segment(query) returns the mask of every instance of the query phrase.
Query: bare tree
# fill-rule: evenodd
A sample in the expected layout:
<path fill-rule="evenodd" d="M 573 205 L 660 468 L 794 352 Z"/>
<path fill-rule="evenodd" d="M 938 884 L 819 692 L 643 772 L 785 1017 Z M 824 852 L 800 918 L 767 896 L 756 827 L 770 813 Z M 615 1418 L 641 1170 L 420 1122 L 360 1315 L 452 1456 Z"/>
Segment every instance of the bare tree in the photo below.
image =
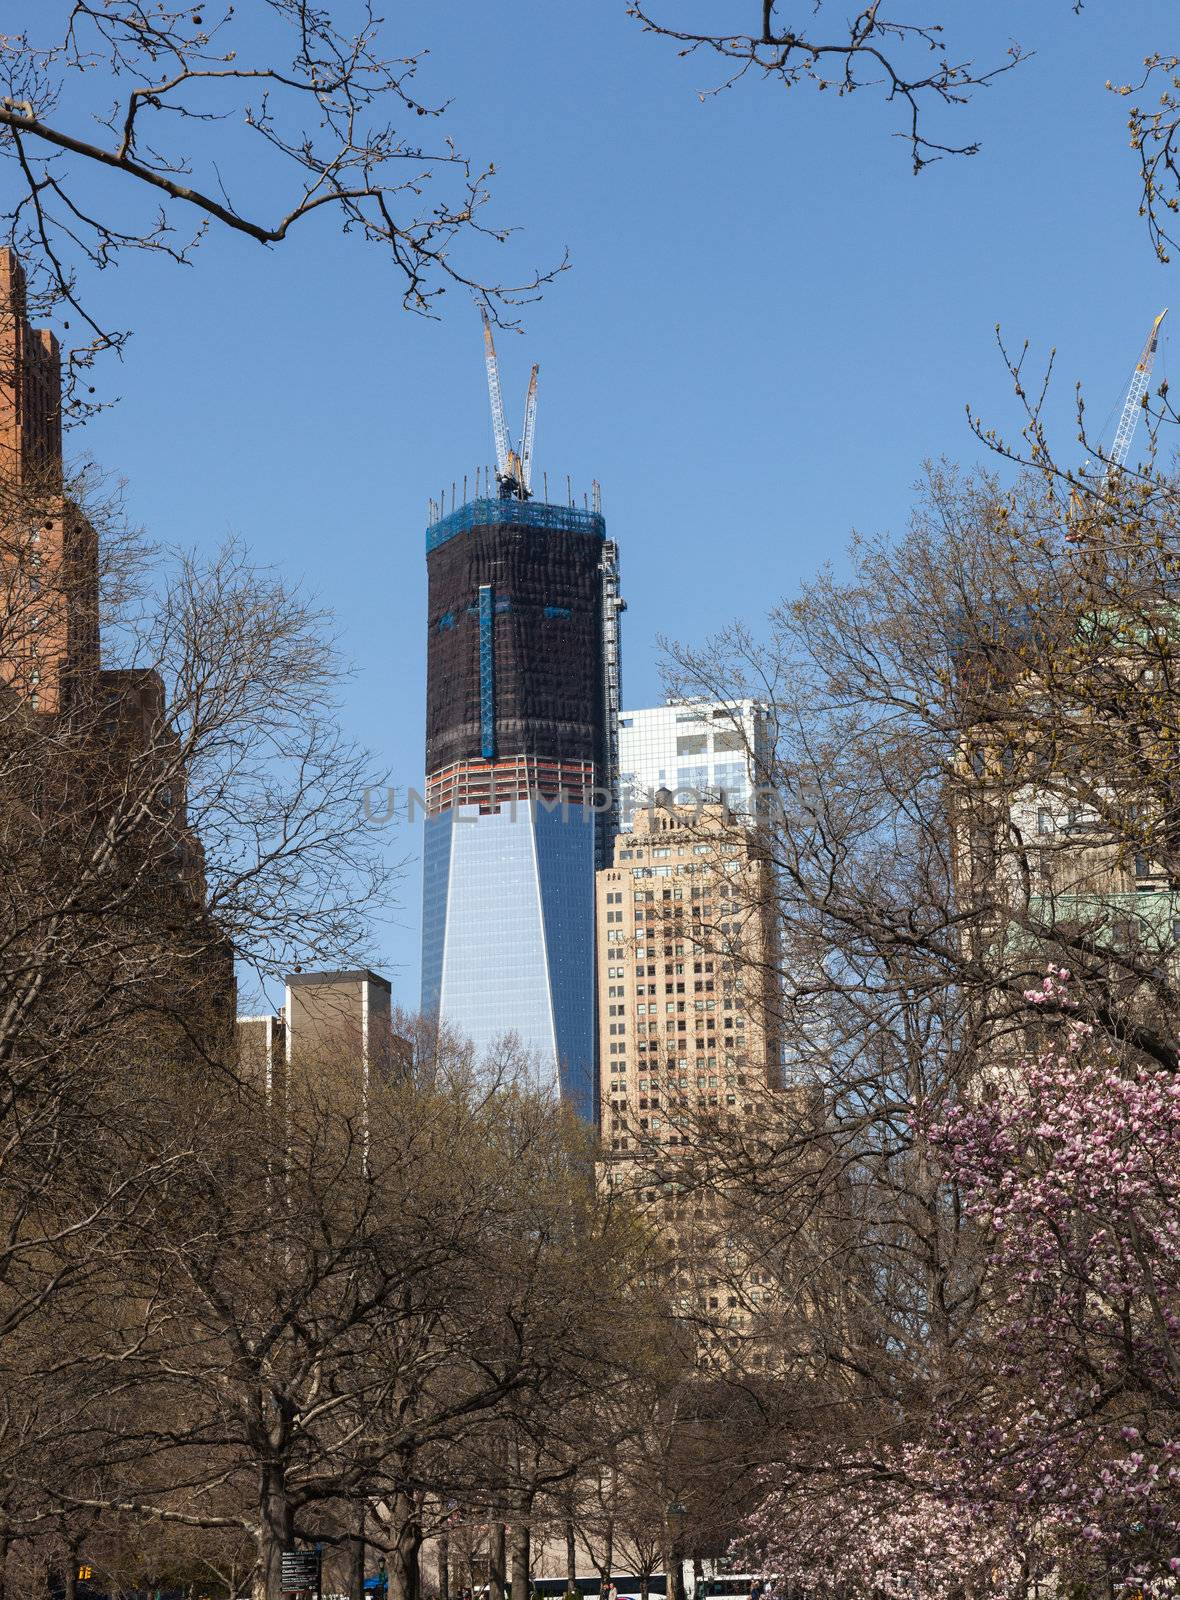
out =
<path fill-rule="evenodd" d="M 371 901 L 389 877 L 358 800 L 365 758 L 335 732 L 331 709 L 339 668 L 315 608 L 250 569 L 238 551 L 203 566 L 183 557 L 165 575 L 119 519 L 119 507 L 90 498 L 89 513 L 59 483 L 9 482 L 0 501 L 0 653 L 0 786 L 6 821 L 0 848 L 0 1368 L 8 1401 L 0 1427 L 0 1498 L 9 1538 L 44 1540 L 63 1516 L 73 1538 L 79 1523 L 62 1509 L 60 1462 L 72 1463 L 74 1497 L 101 1497 L 109 1485 L 67 1425 L 127 1284 L 134 1243 L 206 1145 L 205 1113 L 220 1097 L 230 1111 L 241 1094 L 233 1029 L 235 954 L 265 973 L 312 950 L 354 952 Z M 99 666 L 97 612 L 105 598 L 110 647 L 107 666 Z"/>
<path fill-rule="evenodd" d="M 384 1552 L 397 1600 L 417 1600 L 421 1540 L 447 1521 L 454 1502 L 513 1504 L 518 1513 L 542 1482 L 569 1475 L 568 1454 L 521 1477 L 518 1455 L 501 1449 L 510 1434 L 530 1459 L 563 1433 L 562 1409 L 618 1382 L 613 1327 L 649 1304 L 641 1245 L 620 1207 L 597 1194 L 583 1136 L 556 1102 L 506 1083 L 488 1093 L 468 1071 L 465 1052 L 441 1062 L 437 1048 L 421 1068 L 368 1082 L 354 1058 L 298 1060 L 280 1101 L 177 1081 L 171 1117 L 186 1127 L 195 1151 L 128 1226 L 103 1278 L 110 1303 L 77 1363 L 70 1425 L 76 1462 L 93 1462 L 90 1471 L 25 1467 L 40 1501 L 73 1528 L 89 1517 L 106 1531 L 124 1521 L 255 1547 L 255 1594 L 276 1600 L 281 1552 L 303 1538 L 350 1550 L 362 1504 L 369 1547 Z"/>
<path fill-rule="evenodd" d="M 671 39 L 683 56 L 707 53 L 720 59 L 724 76 L 708 93 L 715 94 L 734 86 L 749 75 L 772 80 L 789 89 L 809 84 L 840 99 L 858 92 L 880 95 L 887 104 L 899 104 L 904 125 L 897 135 L 907 141 L 915 173 L 941 156 L 977 154 L 979 141 L 953 145 L 927 136 L 924 129 L 931 108 L 965 106 L 977 91 L 1023 62 L 1026 54 L 1013 42 L 997 65 L 982 67 L 951 54 L 941 24 L 918 24 L 897 19 L 883 0 L 873 0 L 850 18 L 842 11 L 834 18 L 826 1 L 790 8 L 807 15 L 789 19 L 781 0 L 747 0 L 749 31 L 707 27 L 689 28 L 671 21 L 649 0 L 629 0 L 628 11 L 646 31 Z"/>
<path fill-rule="evenodd" d="M 86 278 L 116 263 L 127 251 L 147 251 L 186 264 L 209 229 L 229 230 L 267 247 L 281 244 L 317 217 L 333 217 L 344 230 L 386 250 L 409 309 L 430 313 L 448 287 L 459 286 L 502 308 L 534 293 L 553 273 L 545 270 L 506 284 L 486 270 L 476 246 L 503 243 L 510 230 L 485 220 L 493 166 L 472 163 L 445 132 L 446 101 L 421 95 L 416 84 L 426 52 L 396 45 L 368 0 L 264 0 L 260 6 L 147 5 L 141 0 L 51 0 L 23 30 L 0 37 L 0 153 L 12 180 L 4 217 L 8 239 L 29 263 L 40 310 L 59 305 L 77 320 L 68 366 L 75 376 L 104 350 L 121 348 L 128 332 L 110 327 L 93 301 Z M 86 409 L 76 384 L 71 411 Z"/>
<path fill-rule="evenodd" d="M 894 1448 L 1002 1381 L 990 1340 L 995 1321 L 986 1245 L 925 1145 L 924 1128 L 950 1100 L 1009 1090 L 1019 1057 L 1061 1038 L 1079 1014 L 1121 1063 L 1174 1074 L 1179 1018 L 1175 954 L 1176 816 L 1174 599 L 1180 542 L 1175 481 L 1159 470 L 1067 469 L 1053 453 L 1032 393 L 1025 440 L 998 446 L 1029 467 L 1016 482 L 933 468 L 906 535 L 855 540 L 846 577 L 823 574 L 774 611 L 766 641 L 736 627 L 705 650 L 675 650 L 674 690 L 713 701 L 755 696 L 771 708 L 775 751 L 763 764 L 760 836 L 771 857 L 782 972 L 780 1030 L 792 1074 L 821 1090 L 826 1115 L 816 1127 L 783 1115 L 784 1096 L 729 1120 L 679 1111 L 690 1137 L 647 1158 L 688 1207 L 695 1192 L 729 1200 L 735 1251 L 764 1267 L 770 1292 L 760 1328 L 775 1365 L 754 1447 L 802 1507 L 824 1482 L 880 1470 Z M 1074 975 L 1068 1007 L 1044 992 L 1047 963 Z"/>
<path fill-rule="evenodd" d="M 956 52 L 942 23 L 916 23 L 897 15 L 889 0 L 871 0 L 851 15 L 822 0 L 807 5 L 781 0 L 745 0 L 746 26 L 735 28 L 730 14 L 693 27 L 676 18 L 673 9 L 650 0 L 630 0 L 627 11 L 646 31 L 672 41 L 681 56 L 711 55 L 721 63 L 721 80 L 703 91 L 702 98 L 730 89 L 748 77 L 770 81 L 790 90 L 809 86 L 836 99 L 875 97 L 899 110 L 901 124 L 894 133 L 908 145 L 914 173 L 945 156 L 975 155 L 981 148 L 978 138 L 957 143 L 927 132 L 932 116 L 971 105 L 978 93 L 1033 55 L 1014 41 L 995 63 L 980 65 Z M 1129 144 L 1139 159 L 1139 209 L 1158 259 L 1166 263 L 1175 244 L 1174 219 L 1180 208 L 1180 167 L 1176 158 L 1180 133 L 1180 57 L 1157 51 L 1146 58 L 1138 82 L 1106 81 L 1106 89 L 1131 101 L 1128 116 Z M 1062 23 L 1085 8 L 1082 0 L 1062 4 Z"/>
<path fill-rule="evenodd" d="M 1137 152 L 1140 163 L 1141 190 L 1140 213 L 1146 220 L 1152 242 L 1159 260 L 1166 264 L 1176 243 L 1175 218 L 1180 209 L 1180 165 L 1177 158 L 1180 139 L 1180 57 L 1155 53 L 1144 61 L 1144 77 L 1136 84 L 1107 84 L 1118 95 L 1133 97 L 1128 116 L 1131 148 Z M 1139 99 L 1149 90 L 1158 90 L 1162 79 L 1162 91 L 1149 101 Z"/>

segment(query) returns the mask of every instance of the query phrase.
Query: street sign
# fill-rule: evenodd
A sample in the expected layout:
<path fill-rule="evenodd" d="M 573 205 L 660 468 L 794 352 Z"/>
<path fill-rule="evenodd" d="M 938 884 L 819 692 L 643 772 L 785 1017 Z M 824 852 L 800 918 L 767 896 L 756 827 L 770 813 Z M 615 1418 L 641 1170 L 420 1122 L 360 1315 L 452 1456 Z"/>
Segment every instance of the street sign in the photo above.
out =
<path fill-rule="evenodd" d="M 320 1584 L 320 1564 L 321 1556 L 318 1550 L 293 1550 L 283 1550 L 281 1558 L 281 1590 L 283 1594 L 318 1593 Z"/>

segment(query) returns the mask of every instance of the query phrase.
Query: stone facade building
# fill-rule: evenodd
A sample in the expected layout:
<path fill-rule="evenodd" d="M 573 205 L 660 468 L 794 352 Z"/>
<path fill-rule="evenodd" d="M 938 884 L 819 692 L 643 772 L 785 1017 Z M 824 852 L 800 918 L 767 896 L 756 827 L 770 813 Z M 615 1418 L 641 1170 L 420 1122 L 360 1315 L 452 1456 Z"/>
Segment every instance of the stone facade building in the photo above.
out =
<path fill-rule="evenodd" d="M 597 874 L 600 1117 L 605 1150 L 618 1154 L 651 1144 L 675 1147 L 688 1135 L 679 1126 L 682 1111 L 734 1113 L 753 1095 L 781 1085 L 779 1051 L 771 1020 L 776 976 L 772 886 L 769 867 L 757 852 L 756 835 L 719 805 L 697 807 L 656 804 L 636 812 L 631 833 L 618 837 L 613 864 Z"/>
<path fill-rule="evenodd" d="M 757 830 L 733 817 L 724 805 L 676 806 L 663 790 L 616 841 L 613 865 L 598 873 L 599 1092 L 602 1139 L 601 1182 L 633 1195 L 658 1230 L 680 1314 L 695 1335 L 700 1365 L 768 1367 L 775 1358 L 761 1331 L 772 1297 L 771 1279 L 741 1221 L 741 1189 L 703 1171 L 735 1139 L 748 1149 L 757 1139 L 776 1140 L 791 1121 L 813 1127 L 820 1112 L 815 1094 L 795 1086 L 784 1088 L 776 1019 L 779 983 L 772 869 L 759 848 Z"/>

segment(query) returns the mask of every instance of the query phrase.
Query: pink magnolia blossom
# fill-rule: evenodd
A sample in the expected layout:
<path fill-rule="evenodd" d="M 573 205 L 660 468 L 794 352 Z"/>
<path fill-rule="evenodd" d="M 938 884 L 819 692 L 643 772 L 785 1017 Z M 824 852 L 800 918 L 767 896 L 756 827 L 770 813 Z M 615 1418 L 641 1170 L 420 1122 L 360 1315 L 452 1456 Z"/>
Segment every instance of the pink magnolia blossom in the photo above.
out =
<path fill-rule="evenodd" d="M 1041 1576 L 1104 1572 L 1118 1585 L 1173 1593 L 1180 1553 L 1180 1084 L 1158 1067 L 1119 1059 L 1079 1020 L 1070 1020 L 1064 1042 L 1004 1078 L 1011 1091 L 983 1103 L 953 1105 L 924 1135 L 989 1243 L 991 1300 L 983 1314 L 978 1343 L 997 1381 L 980 1384 L 973 1402 L 941 1417 L 922 1440 L 799 1476 L 780 1473 L 749 1523 L 749 1538 L 766 1568 L 807 1586 L 844 1584 L 897 1596 L 1015 1594 Z M 1029 1000 L 1069 1010 L 1068 972 L 1052 968 Z"/>

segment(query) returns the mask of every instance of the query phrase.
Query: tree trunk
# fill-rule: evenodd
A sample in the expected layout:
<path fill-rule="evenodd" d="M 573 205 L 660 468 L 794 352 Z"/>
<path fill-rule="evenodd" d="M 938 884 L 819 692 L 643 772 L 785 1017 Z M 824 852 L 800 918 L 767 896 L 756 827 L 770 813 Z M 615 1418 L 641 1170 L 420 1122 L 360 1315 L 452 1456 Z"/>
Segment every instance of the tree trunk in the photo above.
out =
<path fill-rule="evenodd" d="M 606 1523 L 603 1559 L 604 1576 L 603 1583 L 603 1590 L 604 1594 L 608 1593 L 611 1585 L 613 1572 L 614 1532 L 614 1521 L 612 1516 Z"/>
<path fill-rule="evenodd" d="M 511 1563 L 511 1600 L 529 1600 L 530 1586 L 530 1566 L 531 1546 L 529 1518 L 532 1497 L 528 1496 L 520 1503 L 519 1520 L 512 1524 L 509 1538 Z"/>
<path fill-rule="evenodd" d="M 411 1495 L 399 1490 L 392 1498 L 390 1505 L 390 1519 L 394 1532 L 394 1541 L 388 1557 L 389 1600 L 420 1600 L 420 1575 L 419 1554 L 422 1541 L 422 1534 L 417 1507 Z"/>
<path fill-rule="evenodd" d="M 566 1581 L 567 1594 L 574 1594 L 577 1590 L 577 1561 L 576 1540 L 574 1524 L 572 1518 L 565 1521 L 566 1571 Z"/>
<path fill-rule="evenodd" d="M 671 1600 L 687 1600 L 684 1581 L 684 1561 L 683 1552 L 679 1537 L 674 1534 L 670 1541 L 669 1562 L 671 1585 Z"/>
<path fill-rule="evenodd" d="M 440 1600 L 450 1600 L 450 1544 L 449 1535 L 445 1529 L 439 1534 L 438 1549 L 438 1573 Z M 497 1600 L 503 1600 L 502 1593 Z"/>
<path fill-rule="evenodd" d="M 489 1535 L 489 1578 L 490 1600 L 505 1600 L 507 1571 L 506 1550 L 506 1530 L 504 1524 L 498 1521 L 492 1524 Z"/>
<path fill-rule="evenodd" d="M 358 1510 L 356 1534 L 349 1540 L 349 1592 L 350 1600 L 364 1600 L 365 1558 L 365 1527 L 366 1509 L 363 1501 Z"/>
<path fill-rule="evenodd" d="M 281 1600 L 281 1559 L 283 1550 L 294 1548 L 293 1519 L 282 1467 L 272 1461 L 262 1466 L 260 1490 L 260 1521 L 258 1539 L 258 1561 L 254 1585 L 255 1600 Z"/>
<path fill-rule="evenodd" d="M 64 1577 L 64 1600 L 76 1600 L 78 1576 L 79 1546 L 76 1542 L 67 1546 Z"/>

